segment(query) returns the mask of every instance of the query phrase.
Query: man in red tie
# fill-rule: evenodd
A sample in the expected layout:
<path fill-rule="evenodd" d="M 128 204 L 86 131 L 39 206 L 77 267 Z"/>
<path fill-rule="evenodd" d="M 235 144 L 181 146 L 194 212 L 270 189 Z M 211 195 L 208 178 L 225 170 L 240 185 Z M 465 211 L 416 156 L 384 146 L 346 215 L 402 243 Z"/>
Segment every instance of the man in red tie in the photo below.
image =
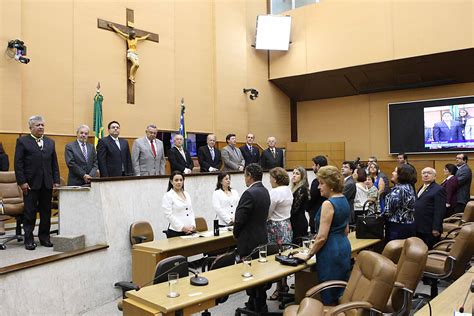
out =
<path fill-rule="evenodd" d="M 132 149 L 132 163 L 135 175 L 138 176 L 157 175 L 161 175 L 165 174 L 165 161 L 163 145 L 162 141 L 156 138 L 157 134 L 157 128 L 154 124 L 150 124 L 145 129 L 146 136 L 135 140 Z"/>

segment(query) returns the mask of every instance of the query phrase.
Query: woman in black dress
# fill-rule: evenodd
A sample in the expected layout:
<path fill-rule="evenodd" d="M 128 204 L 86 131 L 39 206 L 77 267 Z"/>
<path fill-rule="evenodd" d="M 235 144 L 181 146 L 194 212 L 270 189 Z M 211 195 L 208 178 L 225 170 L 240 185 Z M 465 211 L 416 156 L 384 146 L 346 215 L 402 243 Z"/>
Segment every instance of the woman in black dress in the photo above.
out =
<path fill-rule="evenodd" d="M 291 210 L 291 217 L 290 219 L 293 232 L 292 242 L 301 245 L 302 243 L 302 238 L 308 236 L 308 222 L 305 213 L 306 206 L 309 198 L 309 187 L 306 170 L 301 166 L 294 169 L 291 181 L 290 187 L 293 194 L 293 202 Z"/>

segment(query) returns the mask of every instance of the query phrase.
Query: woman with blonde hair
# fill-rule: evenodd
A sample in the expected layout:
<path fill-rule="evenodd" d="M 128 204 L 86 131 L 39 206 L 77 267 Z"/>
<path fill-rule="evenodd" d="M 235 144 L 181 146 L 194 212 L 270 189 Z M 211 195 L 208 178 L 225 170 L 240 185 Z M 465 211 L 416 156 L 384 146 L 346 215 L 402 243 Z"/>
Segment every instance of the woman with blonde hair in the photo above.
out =
<path fill-rule="evenodd" d="M 304 167 L 300 166 L 293 170 L 292 178 L 291 179 L 290 188 L 293 194 L 293 201 L 291 209 L 291 217 L 290 219 L 293 233 L 292 242 L 293 243 L 301 245 L 303 237 L 307 236 L 308 232 L 308 221 L 305 214 L 306 210 L 306 206 L 309 198 L 309 185 L 307 177 L 307 173 Z"/>
<path fill-rule="evenodd" d="M 350 272 L 351 246 L 347 237 L 350 212 L 349 202 L 343 194 L 344 182 L 344 178 L 339 169 L 333 166 L 326 166 L 320 168 L 317 173 L 321 195 L 327 198 L 323 203 L 320 209 L 316 214 L 315 219 L 315 223 L 319 228 L 313 245 L 308 254 L 301 253 L 294 256 L 308 261 L 315 254 L 317 263 L 316 268 L 319 281 L 320 283 L 331 280 L 337 280 L 348 281 Z M 337 304 L 343 290 L 338 288 L 333 288 L 321 291 L 321 297 L 324 305 L 333 305 Z"/>

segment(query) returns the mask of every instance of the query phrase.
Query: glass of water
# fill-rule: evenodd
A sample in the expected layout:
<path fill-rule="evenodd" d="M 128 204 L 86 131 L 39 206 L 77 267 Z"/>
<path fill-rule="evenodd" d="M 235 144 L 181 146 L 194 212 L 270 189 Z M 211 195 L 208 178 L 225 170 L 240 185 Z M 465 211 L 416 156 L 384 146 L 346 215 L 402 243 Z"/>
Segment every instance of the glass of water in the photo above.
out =
<path fill-rule="evenodd" d="M 252 258 L 251 256 L 248 256 L 243 258 L 243 271 L 242 276 L 246 278 L 252 276 L 251 270 Z"/>
<path fill-rule="evenodd" d="M 264 246 L 259 247 L 259 259 L 258 261 L 263 263 L 267 262 L 267 245 L 262 245 Z"/>
<path fill-rule="evenodd" d="M 309 254 L 311 245 L 311 240 L 307 239 L 303 239 L 302 243 L 303 247 L 303 251 L 305 254 Z"/>
<path fill-rule="evenodd" d="M 171 298 L 175 298 L 179 296 L 179 294 L 177 291 L 177 287 L 179 276 L 179 274 L 177 273 L 169 273 L 168 275 L 168 279 L 169 291 L 167 295 L 167 296 Z"/>

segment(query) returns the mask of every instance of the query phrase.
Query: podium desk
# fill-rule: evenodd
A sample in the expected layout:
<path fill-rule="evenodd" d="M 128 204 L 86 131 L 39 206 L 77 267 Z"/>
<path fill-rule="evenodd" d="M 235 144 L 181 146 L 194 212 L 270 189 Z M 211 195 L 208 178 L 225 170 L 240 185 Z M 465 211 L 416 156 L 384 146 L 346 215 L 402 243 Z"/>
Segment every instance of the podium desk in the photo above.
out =
<path fill-rule="evenodd" d="M 132 281 L 140 286 L 145 285 L 151 281 L 154 275 L 157 263 L 165 258 L 177 255 L 182 255 L 187 257 L 216 250 L 236 245 L 231 231 L 220 231 L 220 236 L 198 237 L 187 238 L 177 237 L 162 240 L 158 240 L 134 245 L 132 251 Z M 212 232 L 204 232 L 200 234 L 208 235 L 212 234 Z"/>
<path fill-rule="evenodd" d="M 459 311 L 459 309 L 463 304 L 465 297 L 469 290 L 471 284 L 474 280 L 474 267 L 473 267 L 436 297 L 430 301 L 432 311 L 431 315 L 454 315 L 454 311 Z M 474 302 L 474 293 L 469 293 L 464 307 L 465 313 L 472 313 L 474 308 L 473 306 Z M 414 315 L 417 316 L 426 316 L 430 315 L 428 303 Z"/>
<path fill-rule="evenodd" d="M 178 311 L 182 311 L 184 315 L 190 315 L 215 306 L 215 300 L 218 298 L 279 279 L 287 275 L 300 273 L 311 265 L 315 263 L 313 259 L 306 264 L 302 264 L 295 267 L 283 265 L 275 261 L 275 256 L 268 256 L 268 262 L 262 264 L 256 260 L 252 260 L 252 272 L 253 276 L 249 278 L 245 278 L 241 276 L 243 269 L 243 264 L 238 264 L 206 272 L 201 275 L 206 277 L 209 281 L 209 285 L 200 287 L 190 286 L 190 277 L 180 278 L 177 286 L 177 290 L 181 295 L 176 298 L 169 298 L 165 295 L 168 293 L 168 284 L 167 282 L 145 287 L 137 291 L 130 291 L 126 293 L 127 299 L 124 300 L 123 309 L 125 315 L 173 315 Z M 349 236 L 352 252 L 354 254 L 381 241 L 377 239 L 356 239 L 353 232 Z M 296 282 L 296 290 L 302 285 Z M 295 278 L 296 281 L 302 278 Z"/>

